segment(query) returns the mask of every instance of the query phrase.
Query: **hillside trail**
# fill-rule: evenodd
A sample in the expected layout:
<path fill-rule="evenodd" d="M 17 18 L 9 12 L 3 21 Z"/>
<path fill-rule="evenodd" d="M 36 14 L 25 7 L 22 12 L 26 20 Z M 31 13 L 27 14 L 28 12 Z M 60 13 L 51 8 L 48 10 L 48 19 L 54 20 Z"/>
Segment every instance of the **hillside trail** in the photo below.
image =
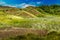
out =
<path fill-rule="evenodd" d="M 34 18 L 38 18 L 38 17 L 28 12 L 23 10 L 23 12 L 27 13 L 29 15 Z"/>
<path fill-rule="evenodd" d="M 44 16 L 46 15 L 44 14 L 43 14 L 36 9 L 31 7 L 30 6 L 29 10 L 25 10 L 29 12 L 29 13 L 33 13 L 32 14 L 37 16 L 38 14 Z M 28 9 L 28 8 L 27 7 L 27 9 Z"/>

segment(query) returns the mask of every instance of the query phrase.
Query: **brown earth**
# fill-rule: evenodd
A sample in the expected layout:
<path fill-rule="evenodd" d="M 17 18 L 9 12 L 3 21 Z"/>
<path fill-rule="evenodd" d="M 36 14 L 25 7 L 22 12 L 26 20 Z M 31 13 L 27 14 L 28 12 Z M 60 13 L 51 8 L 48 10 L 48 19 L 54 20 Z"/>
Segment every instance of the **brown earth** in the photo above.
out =
<path fill-rule="evenodd" d="M 7 29 L 2 30 L 1 28 L 0 33 L 0 38 L 5 38 L 13 36 L 25 35 L 30 33 L 42 36 L 47 35 L 47 30 L 40 30 L 28 28 L 7 28 L 9 29 Z"/>

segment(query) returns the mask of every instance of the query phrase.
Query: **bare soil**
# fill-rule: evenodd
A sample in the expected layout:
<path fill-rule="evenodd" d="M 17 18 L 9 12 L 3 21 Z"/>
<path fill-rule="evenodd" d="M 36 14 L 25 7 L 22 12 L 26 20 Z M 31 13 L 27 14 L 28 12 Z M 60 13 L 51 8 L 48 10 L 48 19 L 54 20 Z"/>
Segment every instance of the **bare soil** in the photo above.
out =
<path fill-rule="evenodd" d="M 13 36 L 24 35 L 31 33 L 34 34 L 42 36 L 47 35 L 47 30 L 41 30 L 28 28 L 9 28 L 7 29 L 0 29 L 0 38 L 5 38 Z"/>

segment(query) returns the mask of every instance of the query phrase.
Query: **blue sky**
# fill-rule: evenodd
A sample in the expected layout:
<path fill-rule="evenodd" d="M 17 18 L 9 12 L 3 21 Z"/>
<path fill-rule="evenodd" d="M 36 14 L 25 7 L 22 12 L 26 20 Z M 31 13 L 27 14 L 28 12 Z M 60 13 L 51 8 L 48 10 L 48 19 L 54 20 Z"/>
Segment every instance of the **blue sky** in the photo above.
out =
<path fill-rule="evenodd" d="M 15 7 L 24 8 L 30 6 L 34 6 L 47 5 L 51 5 L 56 4 L 60 4 L 60 0 L 0 0 L 0 5 L 7 6 Z"/>

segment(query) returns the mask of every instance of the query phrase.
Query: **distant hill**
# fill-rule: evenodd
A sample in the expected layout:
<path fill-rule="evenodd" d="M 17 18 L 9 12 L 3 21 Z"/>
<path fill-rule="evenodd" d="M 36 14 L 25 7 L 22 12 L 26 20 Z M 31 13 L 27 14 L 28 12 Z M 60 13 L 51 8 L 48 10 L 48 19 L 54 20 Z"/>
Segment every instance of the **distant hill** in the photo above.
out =
<path fill-rule="evenodd" d="M 56 5 L 46 6 L 47 5 L 43 6 L 37 7 L 37 10 L 41 12 L 41 10 L 39 9 L 41 9 L 45 12 L 50 14 L 59 15 L 60 15 L 60 5 Z"/>
<path fill-rule="evenodd" d="M 20 9 L 22 8 L 17 8 L 5 6 L 0 6 L 0 11 L 6 12 L 4 13 L 6 14 L 7 13 L 8 14 L 20 16 L 29 18 L 30 17 L 34 18 L 35 17 L 45 17 L 45 14 L 48 13 L 49 14 L 60 15 L 60 6 L 58 5 L 53 5 L 49 6 L 44 6 L 34 7 L 30 6 L 26 8 Z"/>

